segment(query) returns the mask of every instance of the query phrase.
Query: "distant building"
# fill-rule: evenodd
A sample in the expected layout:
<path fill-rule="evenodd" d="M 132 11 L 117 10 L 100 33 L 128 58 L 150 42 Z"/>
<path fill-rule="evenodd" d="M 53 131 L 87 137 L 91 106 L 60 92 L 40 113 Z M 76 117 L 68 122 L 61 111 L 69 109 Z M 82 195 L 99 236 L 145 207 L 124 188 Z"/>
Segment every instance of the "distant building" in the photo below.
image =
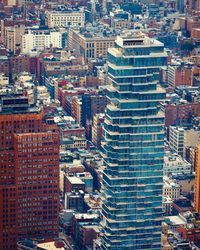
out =
<path fill-rule="evenodd" d="M 200 114 L 200 102 L 195 102 L 189 103 L 191 102 L 183 101 L 185 102 L 172 103 L 168 103 L 163 106 L 163 108 L 165 111 L 165 125 L 168 126 L 173 125 L 178 126 L 182 126 L 186 125 L 191 124 L 191 120 L 192 116 L 199 116 Z"/>
<path fill-rule="evenodd" d="M 35 249 L 42 250 L 63 250 L 67 247 L 64 241 L 60 239 L 55 240 L 43 240 L 39 241 L 28 239 L 23 239 L 23 240 L 18 242 L 17 245 L 17 250 L 37 250 Z"/>
<path fill-rule="evenodd" d="M 173 200 L 175 200 L 179 198 L 181 189 L 179 184 L 177 183 L 173 180 L 168 178 L 169 177 L 164 177 L 163 182 L 164 180 L 163 189 L 163 196 L 168 197 Z"/>
<path fill-rule="evenodd" d="M 62 48 L 62 32 L 60 31 L 54 30 L 50 30 L 46 29 L 46 30 L 39 29 L 35 29 L 31 28 L 33 29 L 27 29 L 22 37 L 22 52 L 26 54 L 30 53 L 33 50 L 43 50 L 46 48 L 54 47 L 58 48 Z"/>
<path fill-rule="evenodd" d="M 101 147 L 102 135 L 103 130 L 102 128 L 105 116 L 104 114 L 96 114 L 93 119 L 92 132 L 92 140 L 93 144 L 99 148 Z"/>
<path fill-rule="evenodd" d="M 9 82 L 9 78 L 6 76 L 4 76 L 6 75 L 1 73 L 0 76 L 0 89 L 4 87 L 8 86 Z"/>
<path fill-rule="evenodd" d="M 83 180 L 81 180 L 81 178 L 74 176 L 69 176 L 65 175 L 64 182 L 64 188 L 66 193 L 76 191 L 74 192 L 79 192 L 77 191 L 81 190 L 85 191 L 85 184 Z"/>
<path fill-rule="evenodd" d="M 163 214 L 166 216 L 172 215 L 172 206 L 173 202 L 171 198 L 166 196 L 164 196 L 163 199 L 162 204 L 163 210 Z"/>
<path fill-rule="evenodd" d="M 191 164 L 182 158 L 181 156 L 169 154 L 166 154 L 164 157 L 164 175 L 168 175 L 171 174 L 175 176 L 180 175 L 186 175 L 191 174 Z"/>
<path fill-rule="evenodd" d="M 85 184 L 85 191 L 89 193 L 92 193 L 93 191 L 93 179 L 92 175 L 88 172 L 83 172 L 85 173 L 77 173 L 76 176 L 82 180 Z"/>
<path fill-rule="evenodd" d="M 24 34 L 25 30 L 25 24 L 23 24 L 19 25 L 9 26 L 5 27 L 4 32 L 4 39 L 6 47 L 12 52 L 16 52 L 17 49 L 21 49 L 22 43 L 22 35 Z"/>
<path fill-rule="evenodd" d="M 184 137 L 184 129 L 179 127 L 171 126 L 170 125 L 169 136 L 169 144 L 171 149 L 177 154 L 183 156 Z"/>
<path fill-rule="evenodd" d="M 185 11 L 186 1 L 184 0 L 176 0 L 176 8 L 179 12 L 180 13 L 184 13 Z"/>
<path fill-rule="evenodd" d="M 83 212 L 85 211 L 84 207 L 85 209 L 84 200 L 84 192 L 81 190 L 80 190 L 76 192 L 69 192 L 65 194 L 65 196 L 64 205 L 66 209 L 71 209 L 75 210 L 79 212 Z"/>
<path fill-rule="evenodd" d="M 117 9 L 115 10 L 111 12 L 110 11 L 111 22 L 111 26 L 114 30 L 121 29 L 129 29 L 131 25 L 131 17 L 130 13 L 121 9 Z"/>
<path fill-rule="evenodd" d="M 196 243 L 198 244 L 196 245 L 199 245 L 200 237 L 200 229 L 199 231 L 200 225 L 200 221 L 193 221 L 195 222 L 185 225 L 181 225 L 178 229 L 178 231 L 182 238 L 191 242 Z"/>
<path fill-rule="evenodd" d="M 108 48 L 113 47 L 116 37 L 114 34 L 110 33 L 108 34 L 100 30 L 96 26 L 96 32 L 91 30 L 86 30 L 81 32 L 78 30 L 71 29 L 69 30 L 68 41 L 68 46 L 69 50 L 75 50 L 81 54 L 82 55 L 83 55 L 86 60 L 90 59 L 103 58 L 107 57 L 107 52 Z"/>
<path fill-rule="evenodd" d="M 4 56 L 0 56 L 0 73 L 2 73 L 6 75 L 7 76 L 9 76 L 10 71 L 9 70 L 9 60 L 7 56 L 3 55 Z"/>
<path fill-rule="evenodd" d="M 185 217 L 180 214 L 180 215 L 171 216 L 167 216 L 165 217 L 165 221 L 168 225 L 169 229 L 173 231 L 177 231 L 177 230 L 179 227 L 187 224 L 187 219 L 186 221 Z"/>
<path fill-rule="evenodd" d="M 172 209 L 173 207 L 172 211 L 173 215 L 177 215 L 181 213 L 186 213 L 184 212 L 188 213 L 186 212 L 191 211 L 192 207 L 191 205 L 191 201 L 184 197 L 180 197 L 180 198 L 174 201 L 172 205 Z"/>
<path fill-rule="evenodd" d="M 200 131 L 198 128 L 194 129 L 195 128 L 189 129 L 182 127 L 170 126 L 169 133 L 169 144 L 171 148 L 175 153 L 180 155 L 186 157 L 186 152 L 187 148 L 191 148 L 191 147 L 195 148 L 200 142 Z"/>
<path fill-rule="evenodd" d="M 169 86 L 174 88 L 180 85 L 185 85 L 192 86 L 193 84 L 193 74 L 192 63 L 190 64 L 183 64 L 177 62 L 168 66 L 168 82 Z"/>
<path fill-rule="evenodd" d="M 94 233 L 96 231 L 95 229 L 96 227 L 100 228 L 99 227 L 97 222 L 94 222 L 98 219 L 98 215 L 96 213 L 92 214 L 82 213 L 77 213 L 73 215 L 71 226 L 71 231 L 73 239 L 76 241 L 79 246 L 83 247 L 82 243 L 83 244 L 87 243 L 86 242 L 91 244 L 91 241 L 98 236 L 95 234 Z M 88 234 L 86 228 L 83 232 L 82 229 L 83 225 L 88 226 L 90 225 L 90 227 Z M 94 231 L 94 232 L 92 232 L 92 227 Z"/>
<path fill-rule="evenodd" d="M 200 214 L 200 143 L 197 148 L 196 166 L 196 169 L 195 184 L 194 201 L 194 207 L 198 214 Z"/>
<path fill-rule="evenodd" d="M 85 22 L 85 14 L 83 10 L 67 10 L 63 11 L 48 11 L 47 14 L 47 24 L 49 28 L 62 27 L 73 27 L 71 26 L 83 27 Z"/>

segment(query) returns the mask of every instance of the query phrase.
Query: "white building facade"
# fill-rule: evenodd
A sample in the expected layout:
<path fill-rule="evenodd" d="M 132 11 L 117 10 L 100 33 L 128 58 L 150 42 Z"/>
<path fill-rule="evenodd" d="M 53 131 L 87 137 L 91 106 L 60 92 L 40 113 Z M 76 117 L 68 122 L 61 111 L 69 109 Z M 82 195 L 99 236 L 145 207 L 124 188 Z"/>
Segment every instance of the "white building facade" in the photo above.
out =
<path fill-rule="evenodd" d="M 47 12 L 47 24 L 49 28 L 62 27 L 70 27 L 72 26 L 83 27 L 85 22 L 85 13 L 82 11 L 63 11 L 65 12 L 57 11 L 51 11 Z"/>
<path fill-rule="evenodd" d="M 46 48 L 50 48 L 51 46 L 57 48 L 62 48 L 62 33 L 61 31 L 53 30 L 48 30 L 32 29 L 28 29 L 22 37 L 22 53 L 28 54 L 29 53 L 34 49 L 39 50 L 43 50 Z"/>

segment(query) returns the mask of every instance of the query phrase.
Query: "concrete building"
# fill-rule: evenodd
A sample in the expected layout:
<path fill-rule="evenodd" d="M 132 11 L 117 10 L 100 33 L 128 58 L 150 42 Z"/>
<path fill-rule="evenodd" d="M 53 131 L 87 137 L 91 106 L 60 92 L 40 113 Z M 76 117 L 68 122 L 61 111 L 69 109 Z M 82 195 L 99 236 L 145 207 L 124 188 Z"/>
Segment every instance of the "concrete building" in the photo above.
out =
<path fill-rule="evenodd" d="M 31 28 L 33 29 L 27 29 L 22 37 L 22 52 L 26 54 L 30 53 L 33 49 L 39 50 L 43 50 L 46 48 L 54 47 L 58 48 L 62 48 L 62 32 L 57 30 L 47 30 L 37 29 Z"/>
<path fill-rule="evenodd" d="M 200 142 L 200 131 L 198 128 L 194 129 L 195 128 L 189 129 L 181 127 L 171 126 L 170 125 L 169 134 L 169 143 L 170 147 L 175 153 L 185 157 L 187 148 L 193 147 L 195 148 Z"/>
<path fill-rule="evenodd" d="M 192 147 L 195 148 L 199 143 L 200 145 L 200 129 L 196 128 L 197 129 L 192 128 L 194 129 L 184 129 L 184 154 L 185 156 L 185 152 L 186 148 Z"/>
<path fill-rule="evenodd" d="M 131 14 L 128 12 L 121 9 L 117 9 L 115 10 L 110 12 L 111 22 L 111 26 L 114 30 L 121 29 L 119 30 L 124 29 L 129 29 L 131 24 Z"/>
<path fill-rule="evenodd" d="M 163 196 L 168 197 L 173 200 L 178 199 L 180 196 L 180 192 L 181 190 L 180 186 L 175 180 L 169 179 L 170 178 L 165 176 L 163 179 Z"/>
<path fill-rule="evenodd" d="M 149 249 L 156 250 L 161 249 L 162 196 L 163 176 L 164 132 L 163 128 L 164 122 L 164 116 L 158 107 L 159 102 L 165 98 L 165 91 L 159 84 L 159 74 L 161 67 L 166 65 L 167 61 L 167 55 L 164 51 L 164 47 L 162 43 L 154 39 L 148 38 L 140 31 L 133 31 L 117 37 L 115 47 L 108 50 L 108 77 L 113 83 L 107 88 L 108 92 L 108 102 L 103 129 L 102 152 L 105 168 L 103 172 L 103 185 L 102 198 L 103 202 L 102 211 L 103 218 L 101 223 L 105 232 L 101 237 L 102 244 L 100 249 L 108 250 L 121 249 Z"/>
<path fill-rule="evenodd" d="M 69 11 L 48 11 L 47 14 L 47 24 L 49 28 L 62 27 L 69 27 L 73 26 L 73 27 L 77 26 L 79 27 L 83 27 L 85 23 L 85 14 L 83 10 L 78 11 L 71 10 L 67 10 Z"/>
<path fill-rule="evenodd" d="M 8 49 L 13 52 L 16 52 L 17 49 L 21 49 L 22 43 L 22 37 L 25 31 L 25 24 L 20 24 L 18 25 L 10 26 L 6 26 L 4 29 L 4 38 L 5 44 Z"/>
<path fill-rule="evenodd" d="M 0 74 L 0 88 L 2 88 L 8 86 L 9 82 L 9 78 L 6 76 L 4 75 L 6 74 Z"/>
<path fill-rule="evenodd" d="M 68 41 L 68 49 L 71 50 L 75 50 L 81 54 L 87 60 L 91 58 L 94 59 L 99 58 L 103 58 L 107 57 L 107 53 L 108 49 L 114 46 L 114 42 L 116 38 L 116 36 L 110 32 L 111 33 L 106 33 L 100 30 L 96 26 L 95 30 L 92 30 L 88 29 L 82 31 L 78 30 L 72 29 L 69 30 Z"/>
<path fill-rule="evenodd" d="M 85 173 L 77 173 L 76 176 L 82 180 L 85 184 L 85 191 L 89 193 L 93 192 L 93 179 L 92 175 L 88 172 L 83 172 Z"/>
<path fill-rule="evenodd" d="M 178 155 L 174 155 L 169 153 L 164 156 L 164 175 L 166 175 L 171 174 L 176 176 L 179 175 L 186 175 L 191 174 L 191 164 L 185 160 L 180 156 Z"/>
<path fill-rule="evenodd" d="M 187 223 L 187 221 L 185 217 L 181 214 L 180 215 L 174 216 L 167 216 L 165 217 L 165 221 L 168 225 L 169 229 L 173 231 L 177 231 L 177 230 L 180 226 L 188 224 Z"/>
<path fill-rule="evenodd" d="M 163 214 L 166 216 L 172 215 L 172 208 L 173 200 L 170 198 L 166 196 L 164 196 L 163 199 L 162 204 L 163 210 Z"/>
<path fill-rule="evenodd" d="M 103 130 L 102 129 L 103 124 L 105 116 L 104 114 L 96 114 L 93 119 L 92 130 L 92 143 L 99 148 L 101 147 L 102 135 Z"/>
<path fill-rule="evenodd" d="M 69 176 L 65 175 L 64 181 L 66 182 L 64 184 L 65 192 L 69 193 L 67 192 L 71 192 L 73 191 L 78 192 L 79 190 L 83 190 L 84 192 L 85 188 L 85 184 L 81 179 L 81 178 L 74 176 Z"/>
<path fill-rule="evenodd" d="M 184 129 L 179 127 L 171 126 L 170 125 L 169 134 L 169 144 L 171 149 L 177 154 L 183 156 L 184 139 Z"/>

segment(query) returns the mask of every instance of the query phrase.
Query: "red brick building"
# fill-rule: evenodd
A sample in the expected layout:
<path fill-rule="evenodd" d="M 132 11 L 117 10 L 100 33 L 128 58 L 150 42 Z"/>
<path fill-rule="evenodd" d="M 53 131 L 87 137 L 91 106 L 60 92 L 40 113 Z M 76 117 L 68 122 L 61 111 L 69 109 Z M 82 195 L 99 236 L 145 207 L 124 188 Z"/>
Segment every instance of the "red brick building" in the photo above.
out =
<path fill-rule="evenodd" d="M 0 73 L 2 73 L 6 75 L 7 76 L 9 76 L 9 60 L 7 56 L 0 56 Z"/>
<path fill-rule="evenodd" d="M 69 192 L 82 190 L 85 191 L 85 183 L 79 178 L 75 176 L 69 176 L 65 175 L 65 192 Z"/>
<path fill-rule="evenodd" d="M 188 240 L 188 241 L 196 243 L 199 242 L 200 238 L 200 225 L 197 224 L 196 227 L 193 228 L 185 226 L 180 226 L 178 229 L 178 231 L 183 239 Z"/>
<path fill-rule="evenodd" d="M 166 126 L 175 125 L 182 125 L 186 123 L 189 123 L 193 115 L 194 116 L 199 116 L 200 114 L 200 103 L 198 102 L 196 103 L 177 104 L 167 104 L 164 109 L 165 109 L 165 124 Z"/>
<path fill-rule="evenodd" d="M 0 231 L 0 250 L 12 250 L 16 249 L 16 242 L 27 237 L 54 237 L 58 235 L 59 191 L 59 134 L 55 125 L 47 126 L 43 121 L 43 112 L 37 111 L 30 111 L 28 107 L 28 102 L 26 97 L 18 96 L 11 97 L 13 98 L 0 97 L 2 105 L 2 111 L 0 114 L 0 127 L 1 131 L 0 142 Z"/>

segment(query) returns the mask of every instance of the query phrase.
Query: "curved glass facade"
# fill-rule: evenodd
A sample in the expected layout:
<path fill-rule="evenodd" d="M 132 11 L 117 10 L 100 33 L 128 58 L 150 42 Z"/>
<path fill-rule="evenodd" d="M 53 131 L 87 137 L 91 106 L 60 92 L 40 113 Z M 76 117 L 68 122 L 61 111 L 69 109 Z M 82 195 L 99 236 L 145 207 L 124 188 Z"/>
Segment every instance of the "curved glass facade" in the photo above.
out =
<path fill-rule="evenodd" d="M 133 35 L 118 37 L 116 41 L 116 48 L 109 49 L 108 60 L 108 74 L 113 84 L 108 89 L 109 104 L 107 105 L 106 114 L 103 130 L 102 154 L 106 167 L 103 174 L 103 204 L 102 209 L 103 217 L 102 224 L 104 228 L 104 233 L 102 237 L 102 249 L 120 250 L 127 249 L 149 249 L 156 250 L 161 249 L 162 196 L 163 159 L 164 151 L 164 116 L 159 109 L 159 102 L 165 98 L 165 91 L 159 84 L 159 72 L 161 67 L 167 65 L 167 56 L 164 50 L 163 44 L 157 41 L 146 37 L 142 34 L 134 33 Z"/>

